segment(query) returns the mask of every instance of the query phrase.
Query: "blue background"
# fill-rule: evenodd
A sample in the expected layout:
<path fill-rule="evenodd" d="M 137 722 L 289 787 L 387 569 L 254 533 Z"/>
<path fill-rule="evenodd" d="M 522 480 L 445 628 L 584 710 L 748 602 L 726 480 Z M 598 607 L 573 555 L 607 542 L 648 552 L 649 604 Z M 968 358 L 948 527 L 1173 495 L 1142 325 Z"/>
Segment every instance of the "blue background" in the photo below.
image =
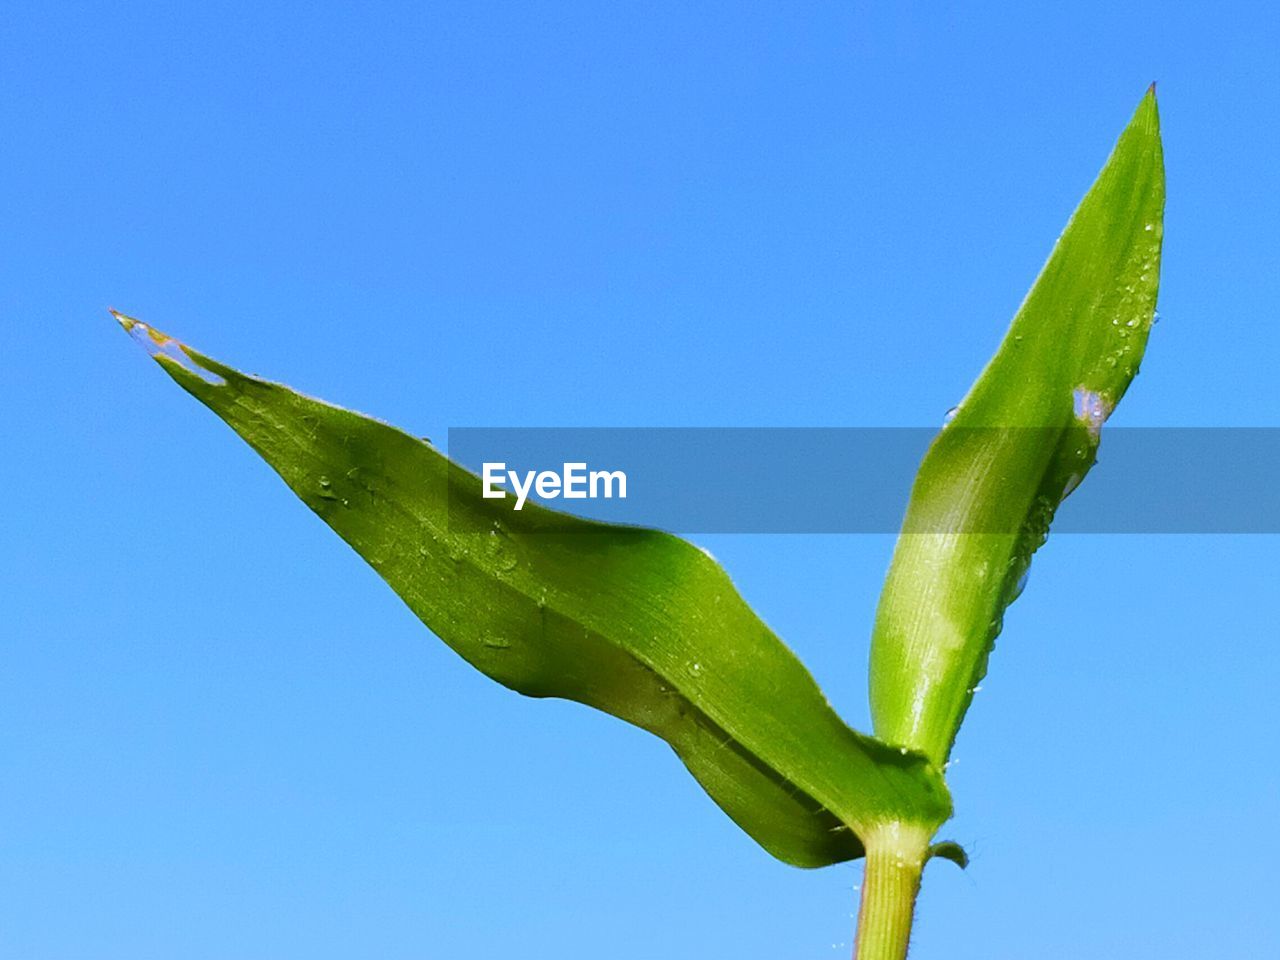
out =
<path fill-rule="evenodd" d="M 435 437 L 452 425 L 917 425 L 939 423 L 991 352 L 1047 251 L 1151 79 L 1159 79 L 1170 185 L 1161 314 L 1142 373 L 1114 421 L 1132 425 L 1277 425 L 1280 21 L 1272 4 L 470 3 L 10 3 L 0 13 L 0 293 L 4 305 L 0 709 L 0 955 L 16 958 L 823 958 L 848 954 L 858 866 L 803 873 L 773 862 L 713 807 L 660 741 L 573 704 L 521 700 L 461 663 L 214 418 L 169 383 L 107 317 L 108 304 L 137 315 L 222 359 Z M 956 750 L 954 836 L 975 855 L 968 874 L 937 863 L 927 873 L 913 959 L 1277 956 L 1277 881 L 1275 538 L 1057 536 L 1038 558 Z M 763 616 L 792 644 L 851 722 L 865 726 L 866 641 L 892 537 L 704 537 Z"/>

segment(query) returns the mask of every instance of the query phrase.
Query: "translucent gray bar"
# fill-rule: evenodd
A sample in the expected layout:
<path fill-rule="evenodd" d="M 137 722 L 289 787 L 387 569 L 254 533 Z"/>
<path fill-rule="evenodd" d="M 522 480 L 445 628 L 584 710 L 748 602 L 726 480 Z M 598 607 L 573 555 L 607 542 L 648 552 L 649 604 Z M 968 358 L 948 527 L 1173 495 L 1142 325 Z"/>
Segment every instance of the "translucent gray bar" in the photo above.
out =
<path fill-rule="evenodd" d="M 530 497 L 531 501 L 581 517 L 693 533 L 895 533 L 901 525 L 914 475 L 938 428 L 454 428 L 449 431 L 448 454 L 478 476 L 486 463 L 502 463 L 519 474 L 546 470 L 562 474 L 565 463 L 585 464 L 587 470 L 624 471 L 627 498 L 571 499 Z M 1054 533 L 1280 533 L 1280 428 L 1115 428 L 1104 428 L 1096 466 L 1058 512 Z M 1019 430 L 1018 443 L 1055 444 L 1059 431 Z M 495 509 L 512 509 L 512 502 L 489 500 Z"/>

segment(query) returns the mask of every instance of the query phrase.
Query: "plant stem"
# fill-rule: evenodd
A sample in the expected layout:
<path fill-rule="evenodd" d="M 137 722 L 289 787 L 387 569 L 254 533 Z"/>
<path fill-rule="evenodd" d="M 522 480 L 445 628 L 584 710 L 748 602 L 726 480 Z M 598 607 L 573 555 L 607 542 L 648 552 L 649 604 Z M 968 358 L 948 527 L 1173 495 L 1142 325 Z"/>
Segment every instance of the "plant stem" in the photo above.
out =
<path fill-rule="evenodd" d="M 854 960 L 905 960 L 922 869 L 927 856 L 930 832 L 913 824 L 888 823 L 869 831 L 863 839 L 866 847 L 866 864 L 861 896 Z"/>

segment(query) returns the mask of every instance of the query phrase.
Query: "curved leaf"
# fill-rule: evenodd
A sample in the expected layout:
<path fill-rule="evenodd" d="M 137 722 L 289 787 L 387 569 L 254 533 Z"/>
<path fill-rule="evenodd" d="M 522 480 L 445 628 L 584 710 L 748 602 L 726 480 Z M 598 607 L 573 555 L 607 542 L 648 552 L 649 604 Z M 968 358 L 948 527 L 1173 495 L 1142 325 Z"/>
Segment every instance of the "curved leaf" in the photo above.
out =
<path fill-rule="evenodd" d="M 940 775 L 925 759 L 851 730 L 834 712 L 805 668 L 741 599 L 727 575 L 709 555 L 679 538 L 661 532 L 575 520 L 530 503 L 515 513 L 506 501 L 482 498 L 480 481 L 425 442 L 390 426 L 230 369 L 129 318 L 116 315 L 176 381 L 226 421 L 273 467 L 298 496 L 374 567 L 420 619 L 468 662 L 499 682 L 530 697 L 567 697 L 612 714 L 664 738 L 716 802 L 771 854 L 794 865 L 819 866 L 862 855 L 859 834 L 880 821 L 901 820 L 935 827 L 950 815 L 950 801 Z"/>
<path fill-rule="evenodd" d="M 968 868 L 969 862 L 969 857 L 963 846 L 956 842 L 947 840 L 935 843 L 930 846 L 927 852 L 929 859 L 938 858 L 949 860 L 963 870 Z"/>
<path fill-rule="evenodd" d="M 996 353 L 926 455 L 915 482 L 904 523 L 878 609 L 871 652 L 871 696 L 876 735 L 919 751 L 943 764 L 987 662 L 1005 607 L 1017 596 L 1033 552 L 1043 543 L 1055 510 L 1093 464 L 1102 425 L 1137 372 L 1154 316 L 1163 225 L 1164 175 L 1154 84 L 1139 106 L 1102 171 L 1069 222 Z"/>

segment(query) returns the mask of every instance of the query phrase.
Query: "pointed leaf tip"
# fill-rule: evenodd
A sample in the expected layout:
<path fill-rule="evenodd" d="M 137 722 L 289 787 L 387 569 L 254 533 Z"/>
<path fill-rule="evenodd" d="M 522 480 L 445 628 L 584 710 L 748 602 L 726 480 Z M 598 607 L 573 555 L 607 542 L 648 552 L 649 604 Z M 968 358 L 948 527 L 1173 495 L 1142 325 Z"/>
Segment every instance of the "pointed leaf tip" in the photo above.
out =
<path fill-rule="evenodd" d="M 1147 134 L 1153 134 L 1158 138 L 1160 130 L 1158 101 L 1156 94 L 1156 82 L 1153 81 L 1144 94 L 1135 111 L 1131 120 L 1130 127 Z"/>
<path fill-rule="evenodd" d="M 120 312 L 113 308 L 108 308 L 109 312 L 112 316 L 122 327 L 127 332 L 131 332 L 138 322 L 136 319 Z"/>
<path fill-rule="evenodd" d="M 155 361 L 168 369 L 171 375 L 181 379 L 175 368 L 215 386 L 222 386 L 226 381 L 202 356 L 189 349 L 186 345 L 142 321 L 109 308 L 109 311 L 121 326 Z"/>

